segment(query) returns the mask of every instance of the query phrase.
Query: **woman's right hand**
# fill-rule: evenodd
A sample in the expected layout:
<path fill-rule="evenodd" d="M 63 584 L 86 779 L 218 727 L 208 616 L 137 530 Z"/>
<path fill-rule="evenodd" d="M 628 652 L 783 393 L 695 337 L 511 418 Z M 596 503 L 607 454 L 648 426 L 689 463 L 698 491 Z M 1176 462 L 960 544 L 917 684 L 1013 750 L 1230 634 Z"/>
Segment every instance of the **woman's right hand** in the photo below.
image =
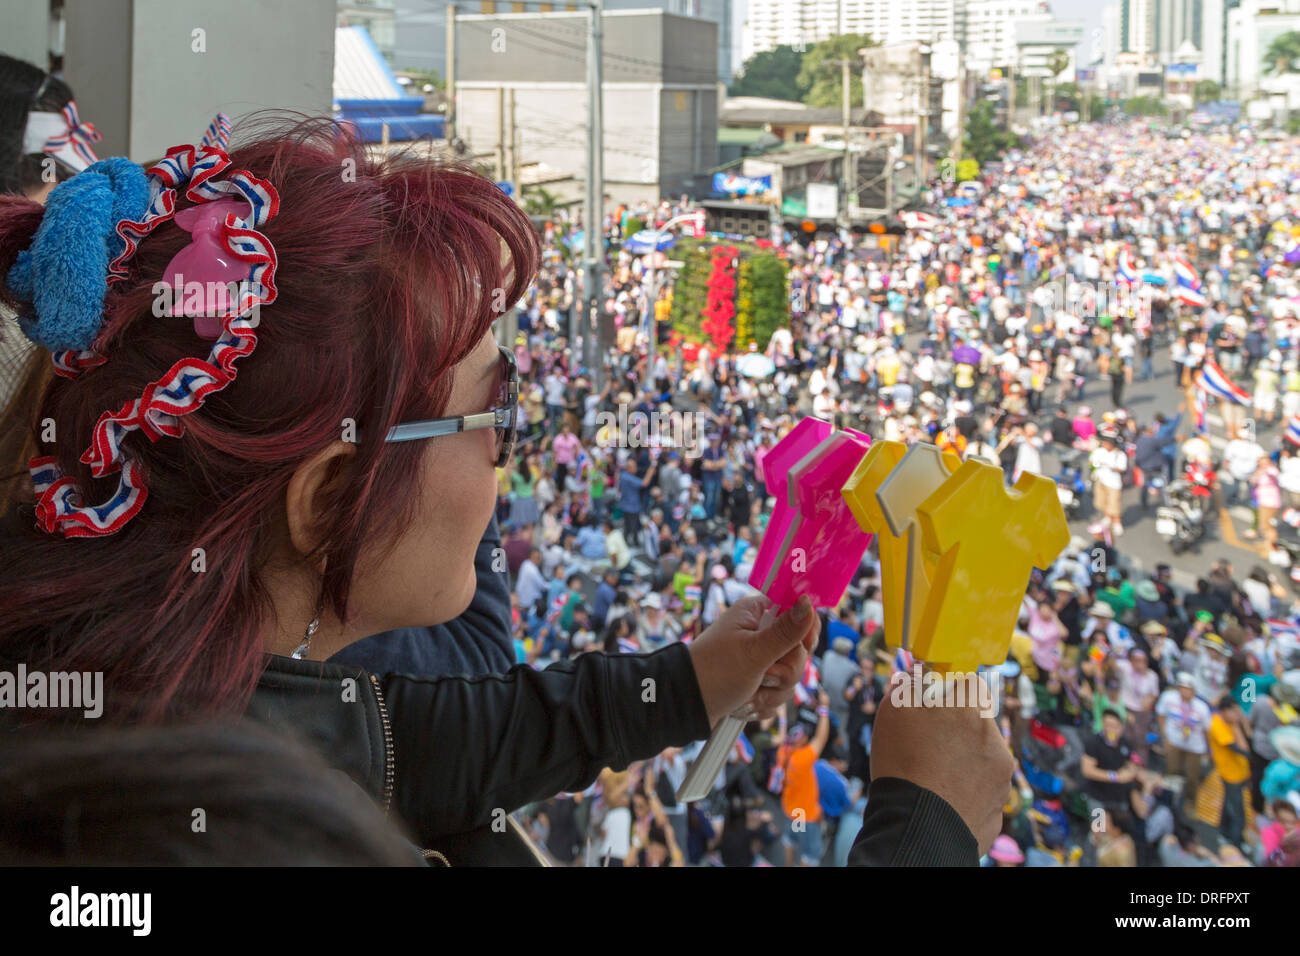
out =
<path fill-rule="evenodd" d="M 873 779 L 895 776 L 938 794 L 960 815 L 977 840 L 981 856 L 988 852 L 1001 829 L 1003 807 L 1017 766 L 993 717 L 981 715 L 978 706 L 903 706 L 895 701 L 913 701 L 912 676 L 905 672 L 895 674 L 879 706 L 872 737 L 871 770 Z"/>

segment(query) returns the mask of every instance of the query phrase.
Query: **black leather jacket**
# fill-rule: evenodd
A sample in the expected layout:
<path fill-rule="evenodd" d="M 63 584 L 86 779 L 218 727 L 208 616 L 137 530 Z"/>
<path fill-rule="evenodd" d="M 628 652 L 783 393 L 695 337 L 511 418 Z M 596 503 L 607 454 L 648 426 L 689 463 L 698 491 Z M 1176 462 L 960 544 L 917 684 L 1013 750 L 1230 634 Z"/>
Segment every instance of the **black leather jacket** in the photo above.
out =
<path fill-rule="evenodd" d="M 616 769 L 708 736 L 710 727 L 687 646 L 675 644 L 646 655 L 585 654 L 538 672 L 525 664 L 492 676 L 422 678 L 391 674 L 381 678 L 349 665 L 272 656 L 248 710 L 254 719 L 301 738 L 370 793 L 399 819 L 422 849 L 455 865 L 540 863 L 507 814 L 558 792 L 586 789 L 606 766 Z M 872 783 L 864 824 L 849 860 L 854 865 L 978 865 L 976 841 L 956 812 L 937 795 L 904 781 L 884 779 Z"/>

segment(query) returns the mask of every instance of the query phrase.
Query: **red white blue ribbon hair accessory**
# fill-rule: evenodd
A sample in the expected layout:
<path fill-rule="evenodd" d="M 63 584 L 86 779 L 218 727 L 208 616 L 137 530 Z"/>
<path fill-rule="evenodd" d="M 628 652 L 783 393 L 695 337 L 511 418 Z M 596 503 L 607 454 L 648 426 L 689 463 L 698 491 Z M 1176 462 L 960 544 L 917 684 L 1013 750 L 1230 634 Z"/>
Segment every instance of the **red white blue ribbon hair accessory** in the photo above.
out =
<path fill-rule="evenodd" d="M 91 123 L 80 121 L 75 102 L 71 101 L 58 112 L 32 111 L 28 113 L 23 142 L 23 154 L 47 153 L 74 172 L 82 172 L 99 160 L 90 144 L 102 141 L 102 136 Z"/>
<path fill-rule="evenodd" d="M 33 244 L 12 267 L 7 282 L 15 297 L 33 307 L 22 325 L 30 338 L 51 348 L 56 373 L 71 378 L 108 360 L 95 346 L 101 337 L 105 286 L 127 278 L 126 265 L 143 239 L 172 219 L 196 237 L 167 267 L 163 284 L 174 292 L 170 314 L 191 317 L 200 338 L 216 339 L 206 360 L 184 358 L 117 411 L 105 411 L 97 421 L 90 446 L 79 458 L 97 479 L 120 471 L 118 490 L 104 503 L 88 507 L 76 480 L 63 474 L 53 456 L 32 459 L 30 466 L 37 495 L 38 528 L 72 538 L 114 534 L 142 509 L 148 494 L 142 467 L 122 448 L 123 437 L 138 429 L 151 440 L 184 435 L 183 417 L 201 408 L 207 396 L 228 386 L 235 378 L 235 361 L 254 351 L 260 307 L 276 301 L 274 247 L 258 229 L 277 215 L 280 196 L 270 183 L 232 165 L 224 147 L 230 124 L 219 116 L 200 145 L 175 146 L 147 173 L 125 159 L 107 160 L 53 189 Z M 185 197 L 198 205 L 176 214 L 176 190 L 183 188 Z"/>

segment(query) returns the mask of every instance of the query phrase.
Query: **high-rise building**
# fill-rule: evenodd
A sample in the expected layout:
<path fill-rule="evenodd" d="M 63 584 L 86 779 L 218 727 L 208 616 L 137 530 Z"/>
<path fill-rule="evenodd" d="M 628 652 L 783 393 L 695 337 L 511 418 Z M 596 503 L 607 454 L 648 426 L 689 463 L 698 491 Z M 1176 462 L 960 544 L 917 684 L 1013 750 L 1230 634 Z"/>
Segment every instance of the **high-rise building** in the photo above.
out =
<path fill-rule="evenodd" d="M 1166 64 L 1174 62 L 1178 50 L 1189 41 L 1199 51 L 1204 50 L 1204 12 L 1205 0 L 1155 0 L 1155 25 L 1154 42 L 1155 52 L 1161 63 Z"/>
<path fill-rule="evenodd" d="M 1045 22 L 1053 19 L 1048 3 L 1043 0 L 970 0 L 965 10 L 965 37 L 966 67 L 973 71 L 984 72 L 995 67 L 1004 67 L 1016 63 L 1016 23 Z"/>
<path fill-rule="evenodd" d="M 1157 0 L 1120 0 L 1120 53 L 1129 54 L 1132 59 L 1144 62 L 1152 60 L 1156 52 L 1156 12 Z"/>
<path fill-rule="evenodd" d="M 894 44 L 920 41 L 961 40 L 964 32 L 964 16 L 967 0 L 749 0 L 742 44 L 743 58 L 786 44 L 806 47 L 837 34 L 864 34 L 883 44 Z"/>
<path fill-rule="evenodd" d="M 961 40 L 960 15 L 967 4 L 963 0 L 842 0 L 845 32 L 869 35 L 882 45 L 920 41 Z"/>

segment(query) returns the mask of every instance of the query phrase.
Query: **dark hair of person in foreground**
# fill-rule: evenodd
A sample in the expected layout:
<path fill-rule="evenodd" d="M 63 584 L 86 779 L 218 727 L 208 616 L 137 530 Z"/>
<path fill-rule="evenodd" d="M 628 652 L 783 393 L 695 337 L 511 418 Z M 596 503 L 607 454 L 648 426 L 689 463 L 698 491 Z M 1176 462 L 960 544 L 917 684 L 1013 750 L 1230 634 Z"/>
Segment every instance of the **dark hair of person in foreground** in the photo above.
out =
<path fill-rule="evenodd" d="M 420 865 L 420 855 L 356 784 L 292 742 L 247 723 L 206 724 L 169 728 L 50 731 L 34 729 L 0 735 L 0 865 Z"/>

